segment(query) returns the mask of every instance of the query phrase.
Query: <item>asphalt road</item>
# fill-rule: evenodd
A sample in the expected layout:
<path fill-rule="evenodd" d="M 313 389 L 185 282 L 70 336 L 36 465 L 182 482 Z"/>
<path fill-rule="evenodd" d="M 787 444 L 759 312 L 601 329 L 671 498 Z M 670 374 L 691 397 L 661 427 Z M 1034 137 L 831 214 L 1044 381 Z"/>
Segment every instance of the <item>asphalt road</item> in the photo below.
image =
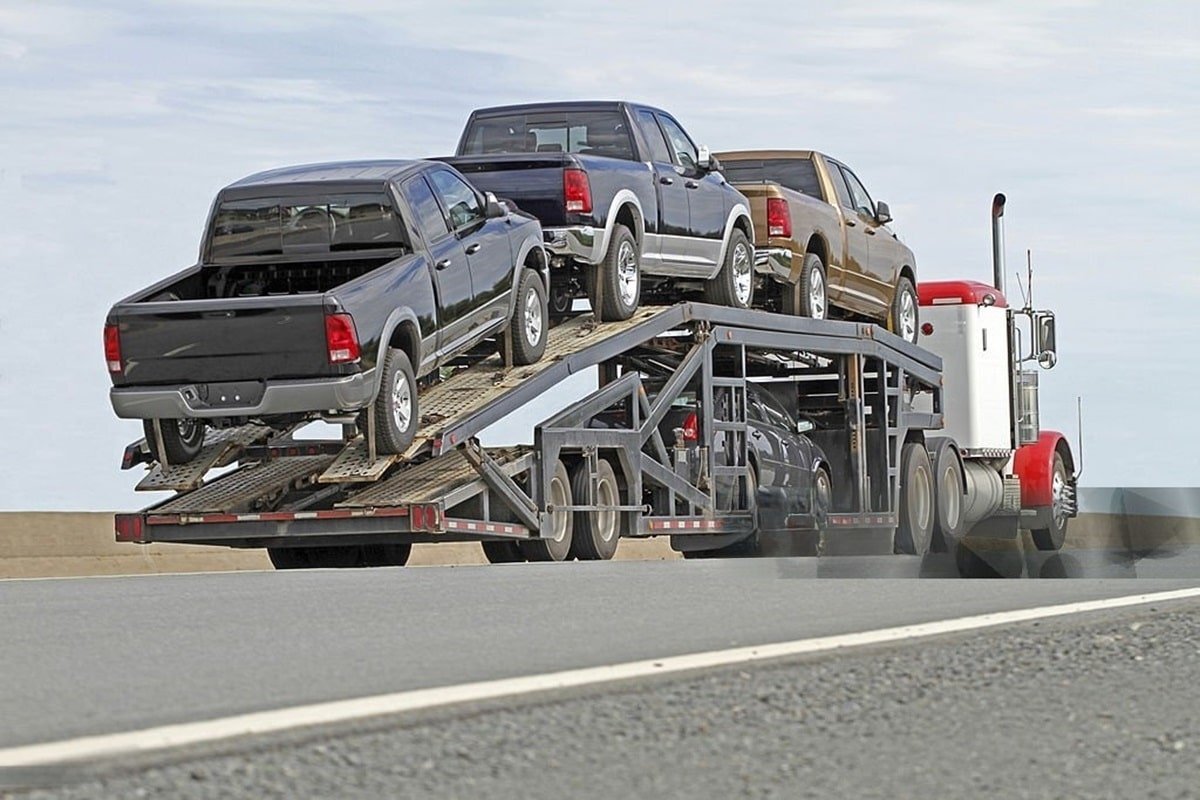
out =
<path fill-rule="evenodd" d="M 802 561 L 619 562 L 446 568 L 224 574 L 0 582 L 0 748 L 324 701 L 887 627 L 981 613 L 1193 586 L 1200 581 L 1020 581 L 808 580 L 816 566 Z"/>

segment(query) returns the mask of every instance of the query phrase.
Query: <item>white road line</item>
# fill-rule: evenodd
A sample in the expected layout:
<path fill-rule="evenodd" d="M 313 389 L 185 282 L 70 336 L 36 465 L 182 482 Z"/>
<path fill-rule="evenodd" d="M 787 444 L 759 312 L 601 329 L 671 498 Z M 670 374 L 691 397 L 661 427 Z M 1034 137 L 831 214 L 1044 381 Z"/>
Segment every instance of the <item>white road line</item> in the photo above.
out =
<path fill-rule="evenodd" d="M 728 666 L 884 643 L 896 642 L 1068 615 L 1200 597 L 1200 587 L 985 614 L 940 621 L 750 647 L 744 647 L 527 676 L 357 698 L 104 735 L 0 749 L 0 768 L 30 767 L 149 753 L 154 751 L 308 727 L 481 701 L 695 670 Z"/>

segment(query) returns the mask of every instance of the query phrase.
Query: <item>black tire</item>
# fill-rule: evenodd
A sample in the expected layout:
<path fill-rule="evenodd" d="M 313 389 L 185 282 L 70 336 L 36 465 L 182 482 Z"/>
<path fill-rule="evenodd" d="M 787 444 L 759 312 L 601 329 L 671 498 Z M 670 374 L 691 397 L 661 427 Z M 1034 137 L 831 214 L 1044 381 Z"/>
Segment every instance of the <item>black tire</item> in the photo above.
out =
<path fill-rule="evenodd" d="M 532 270 L 523 268 L 514 294 L 515 302 L 507 333 L 513 343 L 512 363 L 519 366 L 535 363 L 543 356 L 546 347 L 549 324 L 549 311 L 546 291 L 540 276 Z M 505 345 L 506 337 L 502 335 L 500 339 L 500 353 L 508 361 Z"/>
<path fill-rule="evenodd" d="M 963 512 L 964 495 L 962 465 L 956 448 L 949 440 L 941 439 L 934 444 L 931 459 L 933 466 L 935 506 L 936 510 L 931 548 L 935 552 L 948 552 L 963 535 L 965 527 Z"/>
<path fill-rule="evenodd" d="M 753 305 L 756 278 L 753 247 L 745 233 L 738 229 L 734 229 L 731 234 L 724 260 L 717 275 L 705 283 L 704 296 L 706 302 L 730 307 L 746 309 Z"/>
<path fill-rule="evenodd" d="M 1050 523 L 1049 527 L 1031 530 L 1031 538 L 1039 551 L 1058 551 L 1064 546 L 1069 518 L 1062 512 L 1065 499 L 1062 494 L 1068 490 L 1068 475 L 1061 453 L 1056 452 L 1051 475 L 1052 487 L 1052 502 Z"/>
<path fill-rule="evenodd" d="M 267 550 L 270 561 L 276 570 L 283 570 L 302 569 L 310 566 L 305 548 L 287 547 L 289 548 L 268 548 Z"/>
<path fill-rule="evenodd" d="M 573 511 L 557 511 L 551 516 L 550 529 L 541 532 L 550 535 L 543 538 L 521 541 L 520 548 L 526 559 L 530 561 L 564 561 L 570 556 L 573 534 Z M 555 462 L 551 483 L 550 497 L 546 501 L 555 506 L 569 506 L 573 504 L 570 478 L 566 467 L 560 459 Z"/>
<path fill-rule="evenodd" d="M 922 443 L 912 442 L 904 445 L 901 452 L 900 481 L 899 524 L 895 533 L 894 548 L 897 553 L 922 556 L 929 552 L 931 543 L 935 516 L 933 472 L 928 452 Z"/>
<path fill-rule="evenodd" d="M 602 262 L 589 269 L 588 296 L 597 319 L 601 321 L 617 321 L 628 319 L 637 309 L 640 301 L 641 281 L 641 253 L 639 245 L 627 227 L 617 223 L 614 227 L 608 250 Z M 626 290 L 624 296 L 621 291 L 623 286 Z"/>
<path fill-rule="evenodd" d="M 913 282 L 906 277 L 901 277 L 897 283 L 887 321 L 889 331 L 915 344 L 919 333 L 919 300 Z"/>
<path fill-rule="evenodd" d="M 822 466 L 817 469 L 813 476 L 812 507 L 811 511 L 814 516 L 823 517 L 829 514 L 832 510 L 834 493 L 832 480 L 829 471 L 826 467 Z"/>
<path fill-rule="evenodd" d="M 825 268 L 819 256 L 809 252 L 805 257 L 798 281 L 793 285 L 783 287 L 783 313 L 795 316 L 801 316 L 816 319 L 825 319 L 829 317 L 828 283 Z"/>
<path fill-rule="evenodd" d="M 352 568 L 365 565 L 363 548 L 359 546 L 346 545 L 340 546 L 278 548 L 268 548 L 268 554 L 276 569 L 331 568 Z"/>
<path fill-rule="evenodd" d="M 553 273 L 548 300 L 549 310 L 552 317 L 566 317 L 572 312 L 575 296 L 571 289 L 572 282 L 563 274 L 560 278 L 561 273 Z"/>
<path fill-rule="evenodd" d="M 399 544 L 371 544 L 362 546 L 362 565 L 369 567 L 405 566 L 410 558 L 412 547 L 411 543 L 401 543 Z"/>
<path fill-rule="evenodd" d="M 516 541 L 499 541 L 494 540 L 480 542 L 486 560 L 491 564 L 514 563 L 525 562 L 525 557 Z"/>
<path fill-rule="evenodd" d="M 419 405 L 416 378 L 409 356 L 402 350 L 395 348 L 388 348 L 385 358 L 379 392 L 375 400 L 375 438 L 377 451 L 382 454 L 400 454 L 413 442 L 419 423 Z M 408 398 L 407 415 L 404 414 L 404 391 Z M 360 427 L 366 432 L 365 418 L 360 423 Z"/>
<path fill-rule="evenodd" d="M 162 439 L 167 463 L 174 465 L 187 463 L 195 459 L 203 449 L 206 427 L 204 420 L 198 419 L 164 419 L 159 421 L 162 434 Z M 159 453 L 152 420 L 144 420 L 144 433 L 151 455 L 160 463 L 164 460 Z"/>
<path fill-rule="evenodd" d="M 572 555 L 579 560 L 610 560 L 616 552 L 620 540 L 622 512 L 614 511 L 578 511 L 574 513 L 572 544 Z M 619 505 L 621 500 L 620 489 L 616 474 L 610 462 L 605 459 L 598 459 L 597 466 L 596 494 L 591 505 Z M 572 494 L 577 504 L 582 504 L 589 495 L 590 476 L 587 462 L 585 458 L 576 465 L 571 474 Z"/>

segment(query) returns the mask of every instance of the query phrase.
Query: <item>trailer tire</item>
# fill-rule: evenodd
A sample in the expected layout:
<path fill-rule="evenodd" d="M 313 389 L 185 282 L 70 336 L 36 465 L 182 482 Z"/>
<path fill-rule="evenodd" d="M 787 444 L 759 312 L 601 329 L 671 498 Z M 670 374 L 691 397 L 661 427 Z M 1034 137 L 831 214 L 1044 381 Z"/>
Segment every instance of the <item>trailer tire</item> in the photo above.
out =
<path fill-rule="evenodd" d="M 205 421 L 201 419 L 189 418 L 185 419 L 165 419 L 159 420 L 166 460 L 171 466 L 187 463 L 195 459 L 203 449 L 206 427 Z M 161 464 L 163 459 L 158 451 L 153 420 L 143 420 L 144 433 L 151 455 Z"/>
<path fill-rule="evenodd" d="M 785 286 L 783 294 L 783 313 L 794 316 L 800 316 L 815 319 L 826 319 L 829 315 L 828 284 L 824 266 L 819 256 L 812 252 L 805 255 L 799 279 L 795 284 Z"/>
<path fill-rule="evenodd" d="M 275 570 L 289 570 L 306 568 L 310 566 L 305 548 L 283 547 L 279 548 L 267 548 L 268 556 Z"/>
<path fill-rule="evenodd" d="M 636 311 L 639 305 L 641 288 L 641 256 L 639 244 L 626 226 L 617 223 L 613 229 L 608 250 L 603 260 L 588 271 L 588 296 L 597 321 L 619 321 L 627 319 Z"/>
<path fill-rule="evenodd" d="M 911 343 L 916 343 L 919 330 L 919 302 L 915 287 L 910 279 L 902 276 L 897 282 L 887 321 L 888 330 Z"/>
<path fill-rule="evenodd" d="M 506 341 L 511 338 L 512 346 L 511 363 L 518 366 L 533 364 L 541 358 L 546 348 L 549 323 L 549 309 L 546 291 L 538 274 L 530 269 L 523 269 L 514 292 L 514 305 L 507 335 L 500 336 L 500 352 L 505 361 L 509 362 Z"/>
<path fill-rule="evenodd" d="M 619 510 L 604 511 L 578 511 L 574 513 L 574 526 L 572 540 L 572 555 L 579 560 L 610 560 L 615 553 L 620 540 L 622 514 Z M 607 459 L 598 459 L 594 501 L 593 505 L 620 505 L 620 489 L 614 469 Z M 590 477 L 587 459 L 582 459 L 572 471 L 571 486 L 575 503 L 580 503 L 589 496 Z"/>
<path fill-rule="evenodd" d="M 936 440 L 931 456 L 934 479 L 934 491 L 936 510 L 931 547 L 934 552 L 949 552 L 954 543 L 962 537 L 965 527 L 963 512 L 964 493 L 963 488 L 963 470 L 956 447 L 947 439 Z"/>
<path fill-rule="evenodd" d="M 525 557 L 516 541 L 491 540 L 480 542 L 486 560 L 491 564 L 518 563 L 526 561 Z"/>
<path fill-rule="evenodd" d="M 1061 453 L 1056 452 L 1054 457 L 1051 480 L 1052 505 L 1050 511 L 1050 525 L 1044 528 L 1031 530 L 1031 538 L 1039 551 L 1059 551 L 1065 543 L 1068 520 L 1065 509 L 1066 500 L 1064 495 L 1067 490 L 1067 472 Z"/>
<path fill-rule="evenodd" d="M 370 544 L 361 546 L 362 560 L 362 566 L 370 567 L 405 566 L 410 558 L 412 547 L 411 543 L 391 544 Z"/>
<path fill-rule="evenodd" d="M 754 297 L 755 269 L 753 248 L 744 232 L 736 228 L 731 233 L 724 261 L 717 275 L 705 283 L 704 296 L 706 302 L 735 308 L 746 309 L 751 308 Z"/>
<path fill-rule="evenodd" d="M 397 348 L 388 348 L 384 361 L 382 378 L 375 402 L 375 436 L 377 452 L 385 454 L 401 454 L 414 441 L 419 419 L 419 404 L 416 378 L 410 358 L 405 351 Z M 367 433 L 365 413 L 360 421 L 360 428 Z"/>
<path fill-rule="evenodd" d="M 566 510 L 556 510 L 550 517 L 550 536 L 520 542 L 521 551 L 529 561 L 563 561 L 569 557 L 573 538 L 573 512 Z M 571 484 L 567 469 L 561 460 L 556 460 L 550 486 L 550 495 L 547 499 L 547 503 L 556 507 L 569 506 L 573 504 Z"/>
<path fill-rule="evenodd" d="M 897 553 L 922 556 L 929 552 L 935 519 L 933 471 L 928 452 L 923 444 L 918 442 L 908 442 L 901 450 L 899 520 L 894 539 L 894 548 Z"/>

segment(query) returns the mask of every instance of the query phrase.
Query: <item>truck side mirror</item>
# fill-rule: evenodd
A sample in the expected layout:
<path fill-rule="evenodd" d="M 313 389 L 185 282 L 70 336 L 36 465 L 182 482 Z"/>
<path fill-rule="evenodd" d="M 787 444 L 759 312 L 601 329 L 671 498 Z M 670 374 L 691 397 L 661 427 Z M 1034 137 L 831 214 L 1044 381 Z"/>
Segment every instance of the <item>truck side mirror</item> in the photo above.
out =
<path fill-rule="evenodd" d="M 698 152 L 697 165 L 700 169 L 708 171 L 713 169 L 714 160 L 708 147 L 706 146 L 700 146 Z"/>
<path fill-rule="evenodd" d="M 486 218 L 502 218 L 508 215 L 508 209 L 491 191 L 485 192 L 486 210 Z"/>
<path fill-rule="evenodd" d="M 876 201 L 876 218 L 882 225 L 893 220 L 888 204 L 882 201 Z"/>
<path fill-rule="evenodd" d="M 1057 363 L 1056 346 L 1056 326 L 1054 313 L 1046 310 L 1034 313 L 1033 320 L 1034 350 L 1039 365 L 1046 369 L 1052 368 Z"/>

